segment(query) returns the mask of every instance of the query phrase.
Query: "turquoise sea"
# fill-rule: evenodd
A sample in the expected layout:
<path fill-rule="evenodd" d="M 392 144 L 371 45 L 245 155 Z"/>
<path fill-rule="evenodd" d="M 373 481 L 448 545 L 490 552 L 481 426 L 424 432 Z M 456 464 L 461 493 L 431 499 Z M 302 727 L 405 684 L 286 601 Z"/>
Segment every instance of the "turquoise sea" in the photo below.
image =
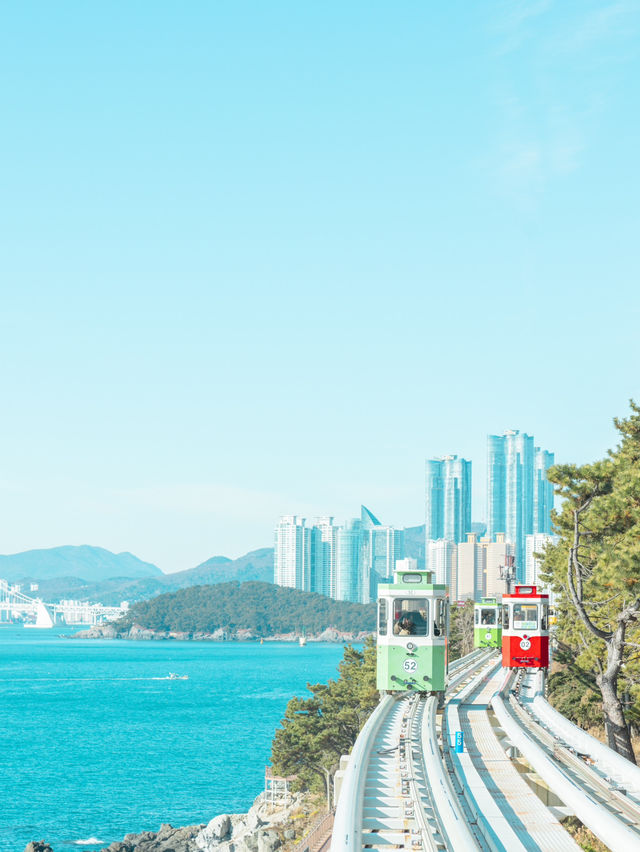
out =
<path fill-rule="evenodd" d="M 342 645 L 274 643 L 141 642 L 67 639 L 60 636 L 60 629 L 36 630 L 2 625 L 0 629 L 0 717 L 2 728 L 0 782 L 0 852 L 22 852 L 28 841 L 42 838 L 51 843 L 55 852 L 100 848 L 132 831 L 157 830 L 162 822 L 182 825 L 206 821 L 221 812 L 244 812 L 264 786 L 264 768 L 268 761 L 272 736 L 292 694 L 303 694 L 307 682 L 325 681 L 335 675 L 343 652 Z M 164 680 L 170 671 L 190 676 L 188 680 Z"/>

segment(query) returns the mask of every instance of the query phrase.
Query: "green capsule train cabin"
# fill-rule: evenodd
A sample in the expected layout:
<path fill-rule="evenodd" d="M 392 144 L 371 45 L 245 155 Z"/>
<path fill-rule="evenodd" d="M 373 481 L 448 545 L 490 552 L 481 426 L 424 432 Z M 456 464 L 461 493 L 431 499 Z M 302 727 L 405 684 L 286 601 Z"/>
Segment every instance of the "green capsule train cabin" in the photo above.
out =
<path fill-rule="evenodd" d="M 404 692 L 411 691 L 444 694 L 448 666 L 447 645 L 449 606 L 446 586 L 432 583 L 432 572 L 416 570 L 414 560 L 400 560 L 396 565 L 393 583 L 378 585 L 377 653 L 377 688 L 383 692 Z M 410 568 L 404 567 L 409 562 Z"/>
<path fill-rule="evenodd" d="M 474 648 L 485 648 L 489 647 L 502 648 L 502 633 L 501 604 L 494 598 L 483 598 L 480 602 L 475 604 L 474 609 Z"/>

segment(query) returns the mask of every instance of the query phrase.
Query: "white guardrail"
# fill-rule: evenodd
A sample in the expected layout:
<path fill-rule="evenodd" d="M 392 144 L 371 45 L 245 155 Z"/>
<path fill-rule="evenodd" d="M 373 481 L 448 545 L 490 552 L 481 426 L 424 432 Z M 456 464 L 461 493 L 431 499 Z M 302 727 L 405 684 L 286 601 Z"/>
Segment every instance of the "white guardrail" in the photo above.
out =
<path fill-rule="evenodd" d="M 535 741 L 529 736 L 507 708 L 503 699 L 503 694 L 512 680 L 508 679 L 502 690 L 491 698 L 491 704 L 499 723 L 512 743 L 549 787 L 604 844 L 613 852 L 629 852 L 638 848 L 638 835 L 570 779 Z"/>
<path fill-rule="evenodd" d="M 375 738 L 397 697 L 386 695 L 382 699 L 363 727 L 352 750 L 343 779 L 337 805 L 331 843 L 331 852 L 360 852 L 362 847 L 363 797 L 367 770 Z M 489 655 L 485 649 L 479 649 L 451 663 L 449 669 L 454 671 L 465 668 L 475 662 L 479 662 Z M 463 679 L 466 675 L 460 674 L 453 683 Z M 473 850 L 476 846 L 466 847 Z"/>
<path fill-rule="evenodd" d="M 600 769 L 612 776 L 629 791 L 633 791 L 636 795 L 640 794 L 640 767 L 634 764 L 592 736 L 570 721 L 549 704 L 544 697 L 541 682 L 538 676 L 535 689 L 535 693 L 531 700 L 531 708 L 535 716 L 546 725 L 556 735 L 564 740 L 579 752 L 588 755 L 598 764 Z"/>
<path fill-rule="evenodd" d="M 364 725 L 351 752 L 343 780 L 340 794 L 337 805 L 332 835 L 331 852 L 353 852 L 362 848 L 363 796 L 367 768 L 376 735 L 394 703 L 394 696 L 385 695 Z"/>
<path fill-rule="evenodd" d="M 427 700 L 422 721 L 421 739 L 426 778 L 432 802 L 437 813 L 440 829 L 444 836 L 446 849 L 455 852 L 470 852 L 481 849 L 470 828 L 460 805 L 458 797 L 451 782 L 449 774 L 444 767 L 436 729 L 436 719 L 437 699 L 431 695 Z"/>

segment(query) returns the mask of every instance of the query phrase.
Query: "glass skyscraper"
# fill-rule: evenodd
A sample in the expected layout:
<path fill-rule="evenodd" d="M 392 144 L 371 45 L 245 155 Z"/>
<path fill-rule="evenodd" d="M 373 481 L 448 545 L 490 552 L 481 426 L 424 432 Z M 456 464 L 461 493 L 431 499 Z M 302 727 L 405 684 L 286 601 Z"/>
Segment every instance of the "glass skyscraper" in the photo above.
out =
<path fill-rule="evenodd" d="M 534 464 L 533 519 L 533 533 L 539 533 L 552 534 L 551 513 L 554 503 L 554 485 L 546 478 L 546 472 L 554 463 L 554 454 L 535 447 Z"/>
<path fill-rule="evenodd" d="M 487 536 L 494 542 L 497 535 L 503 533 L 507 542 L 513 543 L 517 579 L 523 582 L 525 573 L 525 536 L 535 533 L 551 531 L 550 513 L 553 506 L 553 488 L 546 478 L 546 471 L 553 463 L 553 454 L 534 446 L 534 438 L 517 430 L 508 430 L 502 436 L 488 435 L 487 498 L 488 513 Z"/>
<path fill-rule="evenodd" d="M 345 522 L 344 526 L 338 529 L 336 543 L 336 581 L 335 596 L 337 600 L 356 602 L 361 602 L 363 594 L 363 539 L 364 541 L 362 520 L 352 519 Z"/>
<path fill-rule="evenodd" d="M 362 603 L 377 599 L 377 587 L 380 582 L 388 581 L 392 579 L 396 560 L 404 558 L 404 531 L 383 524 L 364 506 L 361 506 L 361 520 L 363 528 L 363 576 Z"/>
<path fill-rule="evenodd" d="M 460 459 L 455 454 L 438 459 L 427 460 L 426 465 L 425 512 L 425 535 L 426 543 L 425 556 L 428 568 L 429 550 L 428 542 L 442 539 L 456 543 L 464 541 L 471 528 L 471 461 Z"/>

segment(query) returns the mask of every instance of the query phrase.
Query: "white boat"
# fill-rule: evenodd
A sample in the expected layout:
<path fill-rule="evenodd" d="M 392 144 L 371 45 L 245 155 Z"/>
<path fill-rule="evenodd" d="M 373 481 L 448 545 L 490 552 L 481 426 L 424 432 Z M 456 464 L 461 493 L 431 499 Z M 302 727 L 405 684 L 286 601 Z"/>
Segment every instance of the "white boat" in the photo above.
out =
<path fill-rule="evenodd" d="M 303 633 L 303 635 L 299 637 L 299 645 L 301 646 L 305 646 L 307 642 L 306 638 Z"/>

